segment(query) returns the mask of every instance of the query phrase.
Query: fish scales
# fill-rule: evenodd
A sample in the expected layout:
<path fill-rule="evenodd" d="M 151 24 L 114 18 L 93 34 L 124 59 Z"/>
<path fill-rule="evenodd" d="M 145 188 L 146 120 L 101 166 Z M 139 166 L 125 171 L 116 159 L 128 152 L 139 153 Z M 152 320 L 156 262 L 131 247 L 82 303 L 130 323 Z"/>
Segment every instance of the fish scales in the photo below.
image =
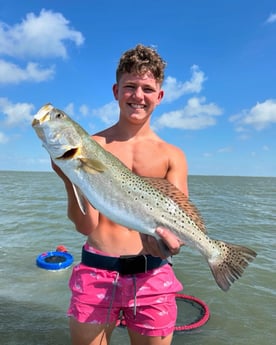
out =
<path fill-rule="evenodd" d="M 206 233 L 205 224 L 197 209 L 182 192 L 165 180 L 142 177 L 135 174 L 113 155 L 102 148 L 86 131 L 63 112 L 48 104 L 41 108 L 34 117 L 32 125 L 54 162 L 72 182 L 81 210 L 85 212 L 82 202 L 83 196 L 100 212 L 113 221 L 126 227 L 155 237 L 160 240 L 155 231 L 156 227 L 163 226 L 169 229 L 179 237 L 186 244 L 197 249 L 205 258 L 218 285 L 222 290 L 227 291 L 233 282 L 241 277 L 246 267 L 257 255 L 254 251 L 246 247 L 228 243 L 210 238 Z"/>

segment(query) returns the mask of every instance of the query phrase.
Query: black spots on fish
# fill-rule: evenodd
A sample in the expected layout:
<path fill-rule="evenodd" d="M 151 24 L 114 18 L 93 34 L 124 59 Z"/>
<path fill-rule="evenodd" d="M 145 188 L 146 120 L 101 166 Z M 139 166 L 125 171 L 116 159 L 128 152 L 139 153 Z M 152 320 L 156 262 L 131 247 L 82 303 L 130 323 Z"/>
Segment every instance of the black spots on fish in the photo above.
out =
<path fill-rule="evenodd" d="M 183 193 L 168 181 L 166 179 L 158 178 L 144 178 L 149 184 L 159 190 L 161 196 L 165 197 L 166 202 L 168 198 L 176 205 L 180 208 L 184 214 L 194 222 L 191 225 L 195 224 L 196 228 L 205 233 L 206 233 L 204 222 L 198 210 L 192 203 L 184 193 Z"/>
<path fill-rule="evenodd" d="M 192 220 L 187 216 L 183 216 L 183 213 L 181 212 L 179 212 L 179 217 L 181 220 L 181 225 L 184 230 L 188 225 L 188 227 L 193 229 L 197 229 L 197 226 L 193 220 Z M 193 231 L 190 233 L 194 236 L 196 235 L 195 231 Z"/>
<path fill-rule="evenodd" d="M 153 209 L 153 207 L 147 203 L 145 205 L 151 212 Z"/>
<path fill-rule="evenodd" d="M 218 269 L 222 272 L 226 270 L 228 268 L 228 264 L 225 262 L 222 263 L 218 265 Z"/>
<path fill-rule="evenodd" d="M 209 265 L 217 283 L 223 291 L 227 291 L 233 282 L 239 278 L 240 278 L 248 264 L 255 258 L 257 254 L 252 250 L 246 247 L 223 242 L 219 241 L 213 240 L 220 252 L 218 256 L 217 254 L 212 261 L 208 261 Z"/>

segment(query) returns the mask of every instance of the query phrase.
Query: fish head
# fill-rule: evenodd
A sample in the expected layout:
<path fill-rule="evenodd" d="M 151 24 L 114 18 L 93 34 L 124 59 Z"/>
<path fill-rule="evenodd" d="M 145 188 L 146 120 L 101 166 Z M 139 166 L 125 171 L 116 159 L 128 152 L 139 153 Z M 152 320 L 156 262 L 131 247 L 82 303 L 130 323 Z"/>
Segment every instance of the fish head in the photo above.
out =
<path fill-rule="evenodd" d="M 69 158 L 77 152 L 81 146 L 81 138 L 73 120 L 62 111 L 54 107 L 50 104 L 46 104 L 41 108 L 34 117 L 32 122 L 32 126 L 36 133 L 43 143 L 43 145 L 49 153 L 53 160 Z"/>

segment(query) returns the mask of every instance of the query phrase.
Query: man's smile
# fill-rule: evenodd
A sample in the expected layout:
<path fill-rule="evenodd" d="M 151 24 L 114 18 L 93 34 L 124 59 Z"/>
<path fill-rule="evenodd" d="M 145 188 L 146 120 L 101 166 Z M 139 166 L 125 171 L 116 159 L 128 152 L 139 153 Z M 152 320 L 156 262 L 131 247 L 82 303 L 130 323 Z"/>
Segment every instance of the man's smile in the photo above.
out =
<path fill-rule="evenodd" d="M 135 109 L 144 109 L 146 106 L 143 104 L 141 104 L 129 103 L 129 106 Z"/>

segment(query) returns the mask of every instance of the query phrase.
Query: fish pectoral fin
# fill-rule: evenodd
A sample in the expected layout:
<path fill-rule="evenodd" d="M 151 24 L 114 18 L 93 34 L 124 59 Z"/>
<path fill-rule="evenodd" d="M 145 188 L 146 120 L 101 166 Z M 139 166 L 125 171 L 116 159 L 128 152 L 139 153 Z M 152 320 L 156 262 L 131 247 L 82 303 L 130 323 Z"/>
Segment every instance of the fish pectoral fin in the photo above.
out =
<path fill-rule="evenodd" d="M 81 191 L 76 185 L 72 184 L 72 185 L 77 202 L 79 207 L 81 211 L 84 215 L 86 214 L 85 199 L 83 193 Z"/>
<path fill-rule="evenodd" d="M 79 158 L 80 161 L 82 165 L 82 167 L 87 173 L 91 173 L 93 174 L 101 172 L 103 172 L 106 170 L 106 166 L 99 161 L 100 160 L 85 158 Z"/>

